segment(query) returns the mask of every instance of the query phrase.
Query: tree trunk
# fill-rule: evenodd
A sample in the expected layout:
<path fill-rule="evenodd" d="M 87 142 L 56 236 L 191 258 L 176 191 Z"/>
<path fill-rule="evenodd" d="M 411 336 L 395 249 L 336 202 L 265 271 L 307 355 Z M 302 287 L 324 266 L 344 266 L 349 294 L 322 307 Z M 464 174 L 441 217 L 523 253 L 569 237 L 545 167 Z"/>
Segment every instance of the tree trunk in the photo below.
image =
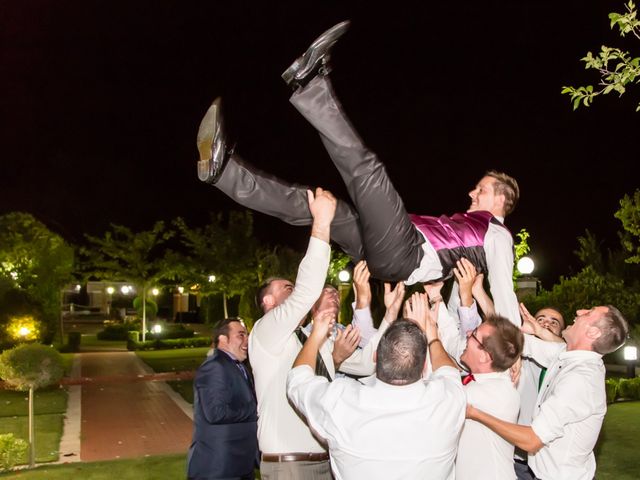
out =
<path fill-rule="evenodd" d="M 142 341 L 144 342 L 146 339 L 146 288 L 147 287 L 143 286 L 142 293 Z"/>
<path fill-rule="evenodd" d="M 59 326 L 60 340 L 61 344 L 64 344 L 64 316 L 63 307 L 64 293 L 61 288 L 59 298 L 60 298 L 59 307 Z"/>
<path fill-rule="evenodd" d="M 225 319 L 228 318 L 227 301 L 227 296 L 225 292 L 223 292 L 223 305 L 224 317 Z"/>
<path fill-rule="evenodd" d="M 32 469 L 35 465 L 35 439 L 34 416 L 34 390 L 32 386 L 29 390 L 28 405 L 28 418 L 29 440 L 29 465 Z"/>

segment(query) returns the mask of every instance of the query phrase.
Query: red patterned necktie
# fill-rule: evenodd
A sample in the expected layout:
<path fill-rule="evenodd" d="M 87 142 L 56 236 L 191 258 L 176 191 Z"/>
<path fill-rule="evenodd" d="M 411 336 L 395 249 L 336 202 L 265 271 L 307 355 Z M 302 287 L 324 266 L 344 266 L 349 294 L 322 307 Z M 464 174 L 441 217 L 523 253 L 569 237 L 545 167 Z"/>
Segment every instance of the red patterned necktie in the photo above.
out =
<path fill-rule="evenodd" d="M 466 385 L 472 381 L 476 380 L 475 379 L 472 373 L 462 378 L 462 384 L 465 385 Z"/>

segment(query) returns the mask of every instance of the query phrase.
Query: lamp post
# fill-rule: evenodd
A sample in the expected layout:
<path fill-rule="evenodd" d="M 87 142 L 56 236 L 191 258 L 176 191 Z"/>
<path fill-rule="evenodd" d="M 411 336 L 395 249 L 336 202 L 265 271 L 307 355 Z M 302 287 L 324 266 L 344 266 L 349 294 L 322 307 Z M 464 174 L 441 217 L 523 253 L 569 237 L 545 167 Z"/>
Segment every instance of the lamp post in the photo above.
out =
<path fill-rule="evenodd" d="M 110 286 L 106 288 L 106 291 L 108 295 L 107 304 L 107 315 L 108 319 L 111 319 L 111 312 L 112 296 L 115 291 L 114 286 Z"/>
<path fill-rule="evenodd" d="M 627 363 L 627 378 L 635 378 L 636 374 L 635 373 L 635 369 L 637 361 L 637 347 L 632 345 L 624 347 L 623 351 L 624 359 Z"/>
<path fill-rule="evenodd" d="M 538 279 L 530 274 L 535 270 L 535 265 L 533 261 L 530 257 L 524 256 L 518 260 L 516 267 L 518 271 L 522 276 L 516 279 L 516 294 L 519 300 L 528 295 L 536 295 L 538 288 Z"/>
<path fill-rule="evenodd" d="M 338 314 L 338 323 L 342 323 L 342 307 L 343 303 L 347 296 L 350 286 L 351 275 L 348 270 L 344 269 L 338 273 L 339 286 L 340 308 Z"/>

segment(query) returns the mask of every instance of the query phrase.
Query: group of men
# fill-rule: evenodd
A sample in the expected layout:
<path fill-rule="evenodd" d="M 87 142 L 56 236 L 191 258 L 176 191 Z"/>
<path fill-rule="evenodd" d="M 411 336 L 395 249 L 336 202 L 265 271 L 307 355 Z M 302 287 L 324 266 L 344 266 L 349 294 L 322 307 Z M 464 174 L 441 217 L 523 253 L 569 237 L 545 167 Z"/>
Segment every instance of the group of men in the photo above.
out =
<path fill-rule="evenodd" d="M 263 313 L 249 335 L 240 320 L 225 320 L 213 335 L 217 350 L 199 368 L 194 384 L 194 440 L 189 452 L 188 477 L 195 479 L 252 479 L 257 465 L 262 479 L 445 479 L 488 478 L 593 479 L 595 472 L 593 450 L 606 410 L 603 355 L 622 346 L 628 332 L 626 321 L 614 306 L 601 306 L 578 311 L 573 324 L 561 332 L 564 320 L 556 310 L 546 308 L 534 317 L 518 304 L 512 287 L 513 241 L 503 222 L 516 205 L 520 193 L 514 178 L 490 170 L 469 194 L 472 203 L 466 213 L 437 217 L 408 215 L 381 162 L 361 141 L 336 98 L 328 78 L 330 49 L 349 26 L 345 21 L 319 36 L 282 76 L 295 89 L 290 101 L 316 129 L 347 187 L 352 204 L 337 200 L 326 190 L 289 185 L 253 168 L 230 150 L 223 126 L 219 99 L 208 110 L 198 131 L 198 176 L 245 206 L 280 218 L 290 224 L 311 226 L 309 244 L 294 283 L 284 278 L 271 279 L 258 290 L 257 300 Z M 376 330 L 360 289 L 353 324 L 345 329 L 336 324 L 340 300 L 335 290 L 325 285 L 332 239 L 357 262 L 355 286 L 367 284 L 369 274 L 385 282 L 385 316 Z M 456 277 L 448 309 L 440 296 L 441 282 Z M 405 301 L 404 284 L 425 283 L 425 293 L 415 293 Z M 482 288 L 483 275 L 488 275 L 491 297 Z M 248 354 L 253 374 L 242 364 Z"/>

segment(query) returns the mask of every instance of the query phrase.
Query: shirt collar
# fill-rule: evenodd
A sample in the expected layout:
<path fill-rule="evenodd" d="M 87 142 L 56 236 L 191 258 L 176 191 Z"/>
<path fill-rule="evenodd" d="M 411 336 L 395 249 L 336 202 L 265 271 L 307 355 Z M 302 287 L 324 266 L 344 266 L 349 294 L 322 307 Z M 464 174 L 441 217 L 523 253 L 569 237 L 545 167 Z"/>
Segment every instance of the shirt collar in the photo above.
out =
<path fill-rule="evenodd" d="M 559 354 L 558 358 L 561 360 L 569 359 L 584 360 L 590 360 L 588 359 L 597 360 L 602 360 L 602 355 L 594 351 L 586 350 L 566 350 Z"/>
<path fill-rule="evenodd" d="M 497 372 L 480 373 L 478 374 L 473 374 L 474 378 L 477 382 L 481 382 L 493 379 L 507 379 L 511 381 L 509 369 L 505 371 Z"/>
<path fill-rule="evenodd" d="M 238 361 L 238 359 L 231 353 L 224 350 L 220 348 L 217 349 L 217 350 L 224 353 L 228 356 L 234 361 Z"/>

